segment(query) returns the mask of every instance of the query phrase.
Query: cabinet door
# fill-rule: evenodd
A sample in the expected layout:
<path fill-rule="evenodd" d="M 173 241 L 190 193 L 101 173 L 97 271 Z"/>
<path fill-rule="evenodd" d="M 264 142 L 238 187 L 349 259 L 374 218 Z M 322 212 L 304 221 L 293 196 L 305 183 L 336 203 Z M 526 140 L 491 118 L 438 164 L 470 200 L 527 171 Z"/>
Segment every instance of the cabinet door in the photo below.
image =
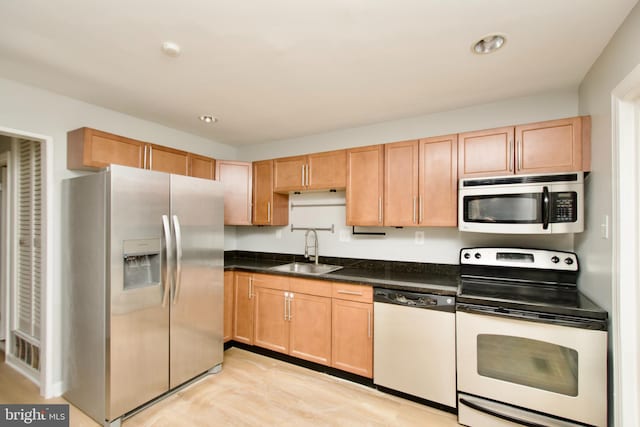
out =
<path fill-rule="evenodd" d="M 252 165 L 248 162 L 240 162 L 220 160 L 216 162 L 216 179 L 224 183 L 224 225 L 251 225 L 252 172 Z"/>
<path fill-rule="evenodd" d="M 189 175 L 189 162 L 188 153 L 183 151 L 173 149 L 166 147 L 150 144 L 148 146 L 148 168 L 152 170 L 181 175 Z"/>
<path fill-rule="evenodd" d="M 274 186 L 273 191 L 278 192 L 287 193 L 290 191 L 296 191 L 306 189 L 306 175 L 305 170 L 307 162 L 307 156 L 298 156 L 296 157 L 291 157 L 276 159 L 273 161 L 274 175 Z"/>
<path fill-rule="evenodd" d="M 189 175 L 195 177 L 214 180 L 215 174 L 215 159 L 211 158 L 190 153 L 188 156 L 190 165 L 189 171 Z"/>
<path fill-rule="evenodd" d="M 252 279 L 251 273 L 236 272 L 234 275 L 234 300 L 233 333 L 233 340 L 252 345 L 254 342 L 253 324 L 254 302 Z"/>
<path fill-rule="evenodd" d="M 583 170 L 583 151 L 582 120 L 581 116 L 565 119 L 529 124 L 516 127 L 516 173 L 538 173 L 574 171 Z"/>
<path fill-rule="evenodd" d="M 446 136 L 423 139 L 419 140 L 419 187 L 420 191 L 419 202 L 419 224 L 425 226 L 457 226 L 457 135 Z"/>
<path fill-rule="evenodd" d="M 68 132 L 67 137 L 67 165 L 68 169 L 95 170 L 106 167 L 112 164 L 116 164 L 140 168 L 144 168 L 145 142 L 139 141 L 85 127 Z"/>
<path fill-rule="evenodd" d="M 384 145 L 379 145 L 351 149 L 347 151 L 347 180 L 346 197 L 347 225 L 376 226 L 383 226 L 383 216 L 384 174 Z"/>
<path fill-rule="evenodd" d="M 332 367 L 357 374 L 365 377 L 372 378 L 373 368 L 373 304 L 336 299 L 332 300 Z"/>
<path fill-rule="evenodd" d="M 384 156 L 385 166 L 384 195 L 384 226 L 418 226 L 418 141 L 406 141 L 397 143 L 385 144 Z"/>
<path fill-rule="evenodd" d="M 306 183 L 309 190 L 342 189 L 346 188 L 346 150 L 335 151 L 311 154 L 308 157 L 308 165 Z"/>
<path fill-rule="evenodd" d="M 287 311 L 285 295 L 286 291 L 255 286 L 255 345 L 275 351 L 283 353 L 288 353 L 289 349 L 289 323 L 287 317 Z"/>
<path fill-rule="evenodd" d="M 288 225 L 288 195 L 273 193 L 273 160 L 266 160 L 253 163 L 253 224 L 258 225 Z"/>
<path fill-rule="evenodd" d="M 458 140 L 459 144 L 458 157 L 458 170 L 460 178 L 467 177 L 485 176 L 510 174 L 514 173 L 514 161 L 515 157 L 514 148 L 514 127 L 495 128 L 494 129 L 464 133 L 459 134 Z"/>
<path fill-rule="evenodd" d="M 224 316 L 223 341 L 226 342 L 232 339 L 233 335 L 234 301 L 234 273 L 231 271 L 224 271 Z"/>
<path fill-rule="evenodd" d="M 290 293 L 290 349 L 289 354 L 292 356 L 329 366 L 331 361 L 331 310 L 332 306 L 331 298 L 297 293 Z"/>

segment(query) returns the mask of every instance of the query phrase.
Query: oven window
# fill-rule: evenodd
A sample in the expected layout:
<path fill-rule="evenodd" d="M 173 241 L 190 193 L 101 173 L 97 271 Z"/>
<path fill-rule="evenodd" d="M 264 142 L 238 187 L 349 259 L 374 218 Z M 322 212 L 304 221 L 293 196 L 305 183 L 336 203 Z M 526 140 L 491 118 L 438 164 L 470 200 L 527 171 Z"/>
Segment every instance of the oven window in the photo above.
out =
<path fill-rule="evenodd" d="M 528 193 L 524 194 L 489 195 L 475 196 L 464 196 L 464 222 L 490 223 L 520 223 L 524 224 L 535 223 L 542 223 L 542 193 Z"/>
<path fill-rule="evenodd" d="M 479 375 L 500 380 L 575 397 L 578 393 L 578 354 L 576 350 L 547 342 L 514 336 L 486 334 L 479 334 L 477 340 L 477 368 Z"/>

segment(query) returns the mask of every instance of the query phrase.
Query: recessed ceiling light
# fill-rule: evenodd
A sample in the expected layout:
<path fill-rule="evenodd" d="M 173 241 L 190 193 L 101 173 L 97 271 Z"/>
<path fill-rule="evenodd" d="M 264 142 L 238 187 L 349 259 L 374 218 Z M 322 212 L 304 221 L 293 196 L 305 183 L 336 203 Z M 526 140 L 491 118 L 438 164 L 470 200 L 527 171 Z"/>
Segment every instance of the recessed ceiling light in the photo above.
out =
<path fill-rule="evenodd" d="M 176 57 L 180 55 L 181 51 L 181 48 L 177 43 L 169 41 L 166 41 L 162 43 L 162 47 L 161 48 L 163 52 L 164 53 L 168 56 L 172 57 Z"/>
<path fill-rule="evenodd" d="M 198 118 L 202 121 L 208 124 L 215 123 L 218 121 L 218 118 L 214 117 L 210 115 L 202 115 Z"/>
<path fill-rule="evenodd" d="M 491 34 L 484 37 L 472 45 L 472 51 L 477 54 L 486 54 L 491 53 L 501 48 L 505 44 L 506 40 L 506 36 L 499 34 Z"/>

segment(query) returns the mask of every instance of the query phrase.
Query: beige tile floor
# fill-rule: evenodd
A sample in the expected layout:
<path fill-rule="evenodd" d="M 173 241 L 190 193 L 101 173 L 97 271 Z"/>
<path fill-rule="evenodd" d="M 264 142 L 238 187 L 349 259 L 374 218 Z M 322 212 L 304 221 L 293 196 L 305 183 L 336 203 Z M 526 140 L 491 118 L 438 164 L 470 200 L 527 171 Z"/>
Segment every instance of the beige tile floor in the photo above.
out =
<path fill-rule="evenodd" d="M 383 426 L 418 426 L 441 427 L 458 426 L 455 415 L 451 414 L 380 392 L 374 389 L 236 348 L 226 350 L 222 373 L 205 378 L 129 418 L 123 422 L 123 427 L 162 426 Z M 39 397 L 35 386 L 2 363 L 0 367 L 0 403 L 20 403 L 65 402 L 60 398 L 46 401 Z M 71 426 L 97 426 L 89 418 L 71 406 Z"/>

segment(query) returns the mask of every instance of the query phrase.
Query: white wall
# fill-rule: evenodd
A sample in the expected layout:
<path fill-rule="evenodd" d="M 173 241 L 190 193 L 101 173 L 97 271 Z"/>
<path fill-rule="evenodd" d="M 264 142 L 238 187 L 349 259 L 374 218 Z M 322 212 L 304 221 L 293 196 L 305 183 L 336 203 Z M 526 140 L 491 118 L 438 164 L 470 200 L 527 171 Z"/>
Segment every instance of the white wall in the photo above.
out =
<path fill-rule="evenodd" d="M 601 238 L 600 229 L 605 215 L 609 217 L 610 229 L 612 225 L 612 132 L 611 121 L 612 91 L 640 62 L 640 6 L 636 5 L 587 74 L 579 88 L 579 113 L 592 115 L 592 172 L 587 182 L 586 209 L 588 213 L 586 227 L 588 231 L 576 238 L 576 250 L 586 269 L 581 275 L 580 289 L 610 312 L 612 308 L 611 280 L 612 266 L 612 240 Z"/>
<path fill-rule="evenodd" d="M 255 160 L 375 144 L 539 121 L 578 115 L 577 90 L 563 90 L 541 94 L 455 110 L 304 137 L 239 148 L 239 157 L 245 160 Z M 372 231 L 385 231 L 388 235 L 381 237 L 351 236 L 351 228 L 346 226 L 344 208 L 303 208 L 290 211 L 290 223 L 298 226 L 323 227 L 335 223 L 337 230 L 335 234 L 320 232 L 320 255 L 362 258 L 457 264 L 459 249 L 469 246 L 493 245 L 573 250 L 573 235 L 543 236 L 511 236 L 470 233 L 462 233 L 454 228 L 368 228 Z M 304 246 L 304 232 L 290 232 L 286 227 L 236 227 L 236 249 L 301 254 Z M 340 200 L 344 203 L 344 193 L 336 195 L 325 193 L 294 195 L 290 199 L 307 203 Z M 415 244 L 415 231 L 424 232 L 424 244 Z"/>
<path fill-rule="evenodd" d="M 62 381 L 61 334 L 60 292 L 61 286 L 61 263 L 60 259 L 61 237 L 60 233 L 61 219 L 61 183 L 63 179 L 71 177 L 77 174 L 66 169 L 66 135 L 67 131 L 86 126 L 166 146 L 178 148 L 217 158 L 236 159 L 237 152 L 235 148 L 130 116 L 4 79 L 0 79 L 0 127 L 10 128 L 27 132 L 53 137 L 54 193 L 53 218 L 55 258 L 53 264 L 54 283 L 52 288 L 57 291 L 53 296 L 53 304 L 58 310 L 53 316 L 54 322 L 53 329 L 54 333 L 53 340 L 56 346 L 53 350 L 54 381 Z"/>

